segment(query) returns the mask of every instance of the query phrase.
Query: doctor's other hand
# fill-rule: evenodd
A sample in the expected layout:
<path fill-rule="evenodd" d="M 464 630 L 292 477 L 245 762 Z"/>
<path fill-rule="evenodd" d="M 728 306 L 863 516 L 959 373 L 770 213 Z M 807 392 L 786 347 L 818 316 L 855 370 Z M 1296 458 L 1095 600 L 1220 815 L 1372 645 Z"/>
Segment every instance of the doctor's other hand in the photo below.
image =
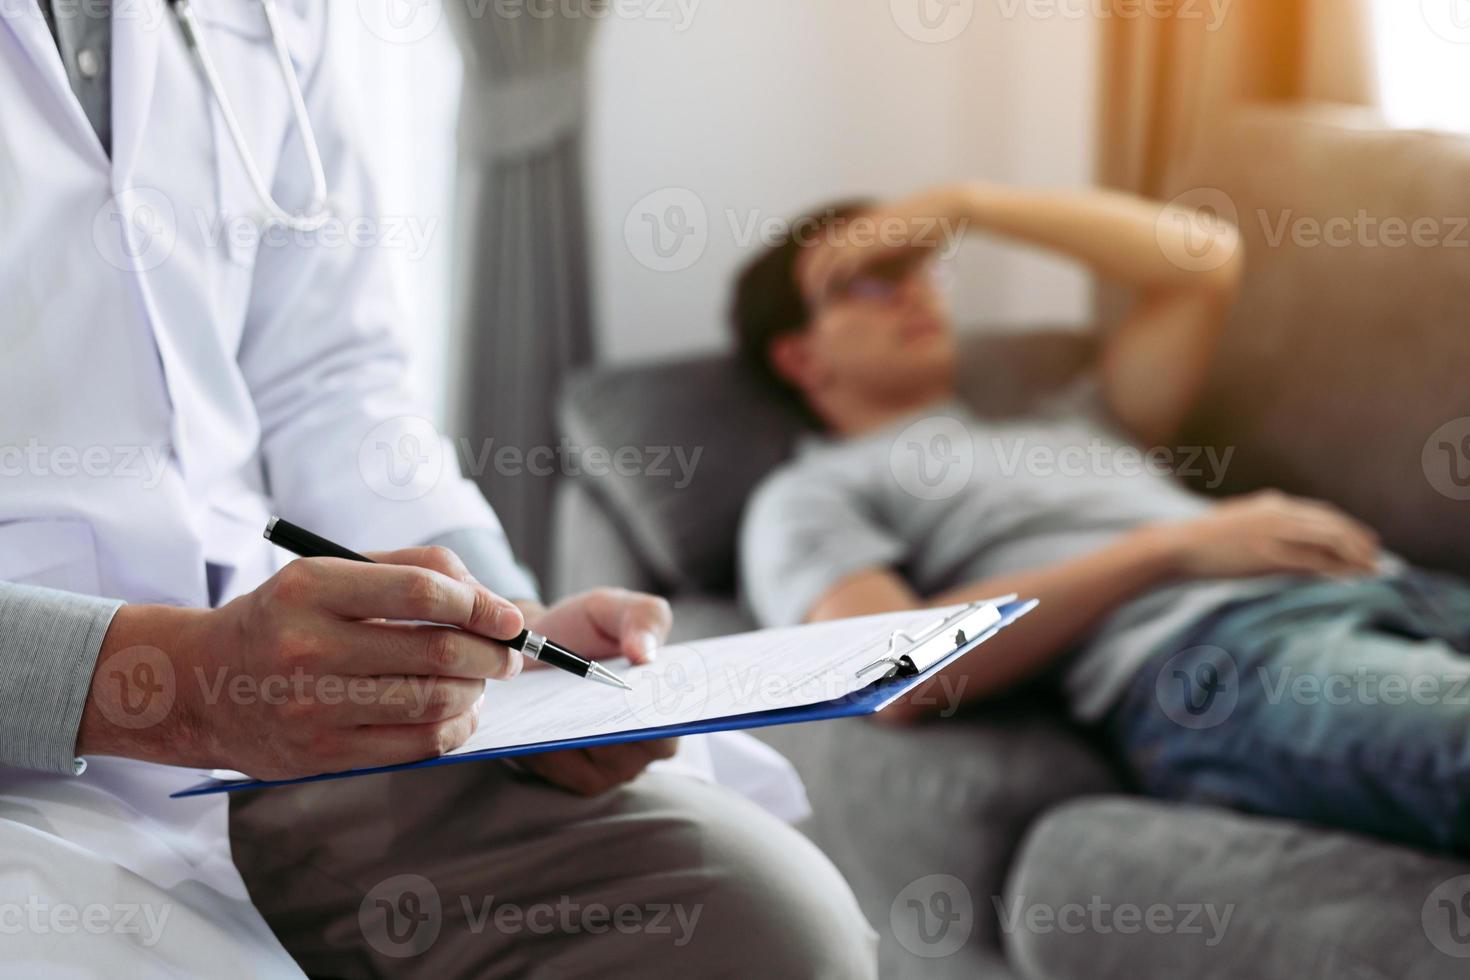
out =
<path fill-rule="evenodd" d="M 463 744 L 475 728 L 486 679 L 509 680 L 522 670 L 523 655 L 495 641 L 514 638 L 525 626 L 520 608 L 477 584 L 453 554 L 437 547 L 374 555 L 377 565 L 328 558 L 296 560 L 252 592 L 214 610 L 123 605 L 114 617 L 100 651 L 78 738 L 78 753 L 120 756 L 180 766 L 233 769 L 264 779 L 292 778 L 346 769 L 408 762 L 442 754 Z"/>
<path fill-rule="evenodd" d="M 634 665 L 652 662 L 672 627 L 672 614 L 668 602 L 659 597 L 620 589 L 598 589 L 566 599 L 547 610 L 531 605 L 524 606 L 529 627 L 594 660 L 626 655 Z M 516 761 L 521 768 L 556 786 L 584 796 L 597 796 L 639 776 L 652 762 L 672 757 L 678 749 L 676 738 L 596 747 L 522 757 Z"/>

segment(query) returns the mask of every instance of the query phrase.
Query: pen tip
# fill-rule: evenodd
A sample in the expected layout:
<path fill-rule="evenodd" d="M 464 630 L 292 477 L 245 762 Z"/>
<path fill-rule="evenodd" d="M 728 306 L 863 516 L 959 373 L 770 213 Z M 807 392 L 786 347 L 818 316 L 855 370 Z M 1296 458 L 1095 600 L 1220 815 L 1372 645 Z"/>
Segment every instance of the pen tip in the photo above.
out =
<path fill-rule="evenodd" d="M 628 684 L 622 678 L 598 664 L 594 663 L 591 668 L 588 677 L 610 686 L 618 687 L 626 691 L 632 691 L 632 687 Z"/>

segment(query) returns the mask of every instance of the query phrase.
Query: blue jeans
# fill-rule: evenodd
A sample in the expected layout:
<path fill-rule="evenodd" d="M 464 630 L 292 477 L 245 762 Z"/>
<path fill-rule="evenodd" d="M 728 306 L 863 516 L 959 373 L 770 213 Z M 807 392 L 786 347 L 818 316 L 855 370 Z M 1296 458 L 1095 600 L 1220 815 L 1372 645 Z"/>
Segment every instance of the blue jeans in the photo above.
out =
<path fill-rule="evenodd" d="M 1353 581 L 1308 581 L 1270 596 L 1227 605 L 1194 625 L 1149 659 L 1105 724 L 1105 731 L 1142 790 L 1150 795 L 1308 821 L 1428 848 L 1470 855 L 1470 585 L 1451 578 L 1411 570 L 1388 578 Z"/>

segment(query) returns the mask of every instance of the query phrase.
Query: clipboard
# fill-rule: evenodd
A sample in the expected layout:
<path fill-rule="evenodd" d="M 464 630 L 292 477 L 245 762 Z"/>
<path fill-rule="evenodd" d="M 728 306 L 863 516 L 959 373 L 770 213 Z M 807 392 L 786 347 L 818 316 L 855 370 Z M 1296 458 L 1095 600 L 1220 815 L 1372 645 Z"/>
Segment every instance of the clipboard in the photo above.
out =
<path fill-rule="evenodd" d="M 1037 606 L 1037 601 L 1007 598 L 958 607 L 917 630 L 895 630 L 889 635 L 883 655 L 857 668 L 853 682 L 869 682 L 843 696 L 811 704 L 745 713 L 574 738 L 524 744 L 442 756 L 415 762 L 317 775 L 287 780 L 209 779 L 170 795 L 176 799 L 330 780 L 495 759 L 506 759 L 555 751 L 734 730 L 744 730 L 874 714 L 880 712 L 974 650 Z"/>

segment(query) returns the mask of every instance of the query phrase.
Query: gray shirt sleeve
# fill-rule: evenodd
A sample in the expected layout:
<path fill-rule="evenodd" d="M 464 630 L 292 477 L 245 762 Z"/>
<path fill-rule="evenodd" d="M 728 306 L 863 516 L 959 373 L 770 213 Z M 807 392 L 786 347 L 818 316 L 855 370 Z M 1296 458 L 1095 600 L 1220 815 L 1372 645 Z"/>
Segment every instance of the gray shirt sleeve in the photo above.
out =
<path fill-rule="evenodd" d="M 758 490 L 744 518 L 741 537 L 741 581 L 744 597 L 762 626 L 799 625 L 825 593 L 849 576 L 868 569 L 890 567 L 902 560 L 907 550 L 903 542 L 868 516 L 860 499 L 840 483 L 815 480 L 812 474 L 779 472 Z"/>
<path fill-rule="evenodd" d="M 68 775 L 81 774 L 86 763 L 75 755 L 77 735 L 101 645 L 120 601 L 0 581 L 0 765 Z"/>
<path fill-rule="evenodd" d="M 533 574 L 517 561 L 507 539 L 501 531 L 482 528 L 472 528 L 449 532 L 425 543 L 431 546 L 441 546 L 455 552 L 480 583 L 503 598 L 515 601 L 541 601 L 538 586 Z"/>
<path fill-rule="evenodd" d="M 85 771 L 85 761 L 76 756 L 77 735 L 101 645 L 121 601 L 0 581 L 0 766 L 74 775 Z M 535 577 L 517 562 L 503 534 L 493 530 L 470 529 L 446 534 L 428 543 L 452 548 L 481 582 L 503 597 L 519 600 L 539 600 Z"/>

